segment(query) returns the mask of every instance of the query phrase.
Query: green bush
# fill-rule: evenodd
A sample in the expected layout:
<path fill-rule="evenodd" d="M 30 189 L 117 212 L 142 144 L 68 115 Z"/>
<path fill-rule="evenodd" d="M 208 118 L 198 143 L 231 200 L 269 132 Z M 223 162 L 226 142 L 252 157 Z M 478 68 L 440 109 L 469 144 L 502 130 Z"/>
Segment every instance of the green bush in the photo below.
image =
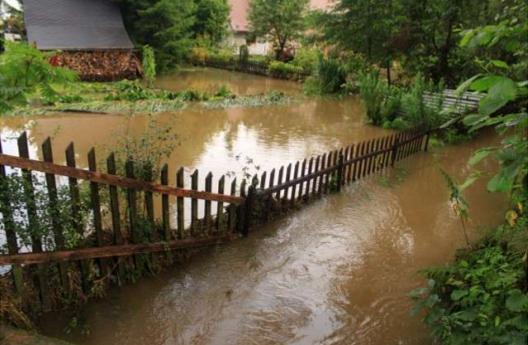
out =
<path fill-rule="evenodd" d="M 442 110 L 443 104 L 443 100 L 441 97 L 435 105 L 426 105 L 424 95 L 427 92 L 434 92 L 438 90 L 431 82 L 427 83 L 421 75 L 417 75 L 408 92 L 405 93 L 402 98 L 402 109 L 408 122 L 414 125 L 424 124 L 432 128 L 437 128 L 448 120 Z"/>
<path fill-rule="evenodd" d="M 301 68 L 305 71 L 310 73 L 314 73 L 317 69 L 318 65 L 320 52 L 315 49 L 311 49 L 303 48 L 296 51 L 294 58 L 290 63 Z"/>
<path fill-rule="evenodd" d="M 303 73 L 303 68 L 295 66 L 291 64 L 277 61 L 269 63 L 268 70 L 268 74 L 273 77 L 285 79 L 292 79 L 296 78 Z"/>
<path fill-rule="evenodd" d="M 422 272 L 429 278 L 427 287 L 413 291 L 411 295 L 417 302 L 413 315 L 423 309 L 427 312 L 423 322 L 433 329 L 433 336 L 445 345 L 470 344 L 526 344 L 526 335 L 528 331 L 528 299 L 525 283 L 527 278 L 525 269 L 526 263 L 521 252 L 509 248 L 507 242 L 490 239 L 472 250 L 459 255 L 455 263 L 443 267 L 426 269 Z M 526 215 L 524 221 L 517 226 L 527 226 Z M 520 232 L 527 230 L 520 228 L 516 230 Z"/>
<path fill-rule="evenodd" d="M 324 94 L 334 94 L 343 92 L 343 87 L 346 83 L 347 73 L 346 68 L 342 64 L 339 59 L 335 57 L 331 57 L 326 59 L 320 54 L 318 64 L 317 77 L 319 81 L 321 93 Z"/>
<path fill-rule="evenodd" d="M 150 88 L 152 86 L 155 80 L 156 76 L 156 63 L 154 50 L 150 46 L 146 45 L 143 48 L 143 55 L 142 64 L 144 73 L 144 77 Z"/>
<path fill-rule="evenodd" d="M 242 45 L 241 47 L 240 45 L 239 56 L 239 62 L 244 65 L 246 65 L 249 61 L 249 49 L 247 45 Z"/>
<path fill-rule="evenodd" d="M 359 81 L 359 92 L 365 107 L 367 116 L 374 125 L 380 125 L 386 121 L 391 121 L 388 115 L 392 116 L 389 112 L 392 107 L 397 105 L 392 101 L 388 106 L 383 106 L 390 94 L 390 87 L 385 81 L 380 78 L 378 72 L 374 70 L 360 74 L 358 79 Z"/>
<path fill-rule="evenodd" d="M 63 85 L 68 85 L 77 79 L 76 73 L 66 68 L 56 67 L 52 66 L 48 60 L 51 54 L 42 52 L 33 47 L 23 43 L 6 42 L 6 51 L 0 55 L 0 115 L 5 112 L 12 110 L 15 106 L 26 106 L 30 96 L 36 96 L 48 103 L 56 101 L 57 93 L 52 86 L 56 84 Z"/>

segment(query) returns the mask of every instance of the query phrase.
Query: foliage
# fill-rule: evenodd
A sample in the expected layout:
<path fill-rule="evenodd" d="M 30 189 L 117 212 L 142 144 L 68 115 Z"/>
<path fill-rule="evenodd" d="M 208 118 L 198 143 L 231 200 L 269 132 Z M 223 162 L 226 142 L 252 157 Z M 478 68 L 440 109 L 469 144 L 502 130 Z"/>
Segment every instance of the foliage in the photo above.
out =
<path fill-rule="evenodd" d="M 113 0 L 118 3 L 121 9 L 127 30 L 134 42 L 139 45 L 149 45 L 155 50 L 156 63 L 160 72 L 166 72 L 177 67 L 180 62 L 187 56 L 192 46 L 192 28 L 196 21 L 195 17 L 196 9 L 195 1 L 185 0 Z"/>
<path fill-rule="evenodd" d="M 273 77 L 285 79 L 292 79 L 297 78 L 304 73 L 303 67 L 299 67 L 292 64 L 278 61 L 274 61 L 269 64 L 268 69 L 268 74 Z"/>
<path fill-rule="evenodd" d="M 369 72 L 361 73 L 358 78 L 360 95 L 364 103 L 366 110 L 366 115 L 374 125 L 379 125 L 386 121 L 391 121 L 392 119 L 388 117 L 384 117 L 387 115 L 387 111 L 382 112 L 383 106 L 390 97 L 390 89 L 387 83 L 379 77 L 379 73 L 375 70 Z"/>
<path fill-rule="evenodd" d="M 423 271 L 428 279 L 428 286 L 410 293 L 417 302 L 413 315 L 424 308 L 426 312 L 424 323 L 433 329 L 433 336 L 446 345 L 465 344 L 526 344 L 525 336 L 528 331 L 528 297 L 522 282 L 526 281 L 525 263 L 521 253 L 511 250 L 503 243 L 487 240 L 473 250 L 459 256 L 455 263 L 444 267 L 430 268 Z"/>
<path fill-rule="evenodd" d="M 411 85 L 408 91 L 403 94 L 401 103 L 404 116 L 407 121 L 414 125 L 423 124 L 431 128 L 437 128 L 447 120 L 442 110 L 443 106 L 443 98 L 440 96 L 435 104 L 425 103 L 425 94 L 429 92 L 434 92 L 439 89 L 443 90 L 442 82 L 437 89 L 430 79 L 428 84 L 423 77 L 419 73 Z"/>
<path fill-rule="evenodd" d="M 210 59 L 210 53 L 208 49 L 207 48 L 197 47 L 193 47 L 191 51 L 190 60 L 193 64 L 198 65 L 205 66 L 206 62 Z"/>
<path fill-rule="evenodd" d="M 245 107 L 260 107 L 265 106 L 285 104 L 291 100 L 283 91 L 277 90 L 273 90 L 266 94 L 241 97 L 230 97 L 222 99 L 213 98 L 209 101 L 202 103 L 203 106 L 208 109 L 220 109 L 224 108 Z"/>
<path fill-rule="evenodd" d="M 152 87 L 156 77 L 156 63 L 154 50 L 148 45 L 144 45 L 143 48 L 143 59 L 142 63 L 144 75 L 145 81 L 146 79 L 148 87 Z"/>
<path fill-rule="evenodd" d="M 195 0 L 196 7 L 195 20 L 192 30 L 195 37 L 201 37 L 206 36 L 210 38 L 212 45 L 218 45 L 224 40 L 228 33 L 228 26 L 231 7 L 228 0 Z"/>
<path fill-rule="evenodd" d="M 468 211 L 469 205 L 463 195 L 463 191 L 468 185 L 459 186 L 456 180 L 448 174 L 445 170 L 442 169 L 440 170 L 444 178 L 449 191 L 449 198 L 453 205 L 453 209 L 456 215 L 460 217 L 466 243 L 469 247 L 469 239 L 467 234 L 466 227 L 465 223 L 469 220 L 469 213 Z"/>
<path fill-rule="evenodd" d="M 317 70 L 319 59 L 320 52 L 316 49 L 303 48 L 296 50 L 294 58 L 290 63 L 301 68 L 305 71 L 311 73 L 315 72 Z"/>
<path fill-rule="evenodd" d="M 524 80 L 516 81 L 507 76 L 514 68 L 505 61 L 497 60 L 491 60 L 489 64 L 499 68 L 502 73 L 498 74 L 479 74 L 463 83 L 456 92 L 462 92 L 468 89 L 485 93 L 485 97 L 480 101 L 478 114 L 470 114 L 463 119 L 465 125 L 469 127 L 469 131 L 473 132 L 485 127 L 493 126 L 504 137 L 499 147 L 487 147 L 477 151 L 470 161 L 472 165 L 477 164 L 489 155 L 493 153 L 500 163 L 500 172 L 491 179 L 488 184 L 488 189 L 492 191 L 509 193 L 511 195 L 517 193 L 526 193 L 528 189 L 527 173 L 528 169 L 528 140 L 526 134 L 528 127 L 528 115 L 526 111 L 528 91 L 528 75 L 522 75 Z M 528 44 L 525 39 L 528 34 L 528 21 L 525 17 L 523 21 L 505 21 L 498 25 L 479 28 L 467 31 L 462 41 L 462 45 L 484 46 L 488 49 L 494 49 L 498 46 L 507 51 L 520 56 L 520 60 L 515 64 L 526 65 L 528 60 L 527 50 Z M 514 103 L 519 98 L 518 111 L 510 114 L 499 114 L 500 110 L 508 104 Z M 527 9 L 525 4 L 516 9 L 522 13 L 526 13 Z"/>
<path fill-rule="evenodd" d="M 332 56 L 328 58 L 324 58 L 322 54 L 319 54 L 319 59 L 315 76 L 307 80 L 305 87 L 305 93 L 322 95 L 325 94 L 335 94 L 342 93 L 346 90 L 347 80 L 347 70 L 338 57 Z"/>
<path fill-rule="evenodd" d="M 26 44 L 7 42 L 7 51 L 0 56 L 0 115 L 7 111 L 12 110 L 14 106 L 23 106 L 27 105 L 29 96 L 39 93 L 44 100 L 54 100 L 57 94 L 51 85 L 58 84 L 68 84 L 76 79 L 75 73 L 67 69 L 52 66 L 48 61 L 49 55 L 38 50 Z"/>
<path fill-rule="evenodd" d="M 249 49 L 247 45 L 241 45 L 239 49 L 239 62 L 244 65 L 248 63 L 249 61 Z"/>
<path fill-rule="evenodd" d="M 268 36 L 272 39 L 276 52 L 277 59 L 282 60 L 287 58 L 286 49 L 291 42 L 299 38 L 303 33 L 305 29 L 305 16 L 308 10 L 309 0 L 251 0 L 248 16 L 250 22 L 251 30 L 254 35 L 262 37 Z"/>

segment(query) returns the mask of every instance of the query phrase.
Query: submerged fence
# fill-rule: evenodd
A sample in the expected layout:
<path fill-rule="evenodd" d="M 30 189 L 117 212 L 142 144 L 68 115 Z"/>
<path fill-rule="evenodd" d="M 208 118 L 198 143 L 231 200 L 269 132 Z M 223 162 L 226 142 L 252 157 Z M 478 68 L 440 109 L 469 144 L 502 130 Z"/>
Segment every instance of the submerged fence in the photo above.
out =
<path fill-rule="evenodd" d="M 56 281 L 63 295 L 70 296 L 75 284 L 80 285 L 85 292 L 90 290 L 97 280 L 113 277 L 104 281 L 105 286 L 111 281 L 120 281 L 130 276 L 136 277 L 151 269 L 152 264 L 165 259 L 170 260 L 172 251 L 213 245 L 235 239 L 238 233 L 247 236 L 253 226 L 267 222 L 326 193 L 340 190 L 343 186 L 388 167 L 416 152 L 427 149 L 430 131 L 423 127 L 363 142 L 263 173 L 249 181 L 243 180 L 239 187 L 234 178 L 227 192 L 225 175 L 218 180 L 217 192 L 213 193 L 211 172 L 205 178 L 205 191 L 198 191 L 198 169 L 191 176 L 191 189 L 184 188 L 184 168 L 177 170 L 175 186 L 169 185 L 169 166 L 163 166 L 158 177 L 151 176 L 147 182 L 136 178 L 140 172 L 145 177 L 143 169 L 130 159 L 125 162 L 124 167 L 117 167 L 114 152 L 107 157 L 105 173 L 98 168 L 94 148 L 88 152 L 88 170 L 77 168 L 73 142 L 65 150 L 66 166 L 55 164 L 49 137 L 42 145 L 43 161 L 30 159 L 27 135 L 25 131 L 17 140 L 19 156 L 3 154 L 0 137 L 0 211 L 7 244 L 7 254 L 0 254 L 0 265 L 11 265 L 13 288 L 22 299 L 38 298 L 44 310 L 49 310 L 58 303 L 52 296 L 49 285 Z M 9 184 L 15 174 L 20 175 L 23 198 L 16 197 Z M 43 216 L 39 201 L 40 188 L 45 190 L 46 207 L 51 210 Z M 64 186 L 67 191 L 65 197 L 58 192 Z M 190 213 L 185 211 L 186 201 L 190 201 Z M 16 203 L 23 204 L 23 210 L 15 210 Z M 89 202 L 83 203 L 81 194 L 85 194 Z M 47 234 L 41 231 L 47 226 L 52 230 Z M 161 206 L 156 214 L 155 199 Z M 69 241 L 74 231 L 77 241 Z M 61 217 L 61 212 L 70 216 Z"/>

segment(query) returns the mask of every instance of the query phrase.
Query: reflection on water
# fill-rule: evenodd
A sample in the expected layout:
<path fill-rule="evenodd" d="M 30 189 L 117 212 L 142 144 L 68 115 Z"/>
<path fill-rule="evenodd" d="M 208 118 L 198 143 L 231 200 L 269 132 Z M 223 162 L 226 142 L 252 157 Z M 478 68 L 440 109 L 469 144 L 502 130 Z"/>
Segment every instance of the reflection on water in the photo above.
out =
<path fill-rule="evenodd" d="M 179 344 L 300 344 L 348 345 L 355 344 L 431 344 L 418 318 L 408 317 L 412 303 L 406 294 L 422 282 L 414 273 L 424 266 L 445 263 L 453 257 L 454 249 L 465 244 L 459 221 L 453 214 L 439 165 L 460 180 L 468 174 L 467 157 L 479 147 L 497 141 L 493 135 L 486 135 L 472 143 L 420 153 L 400 163 L 397 168 L 347 187 L 342 193 L 328 196 L 285 218 L 255 230 L 250 237 L 222 246 L 207 249 L 187 263 L 173 268 L 158 276 L 112 292 L 107 300 L 90 302 L 85 311 L 92 335 L 86 338 L 78 333 L 66 336 L 63 330 L 68 321 L 67 314 L 53 315 L 42 325 L 46 333 L 82 344 L 148 344 L 152 345 Z M 183 143 L 169 160 L 175 164 L 214 173 L 216 178 L 237 165 L 236 155 L 250 156 L 265 169 L 271 168 L 348 144 L 388 133 L 383 130 L 365 125 L 360 104 L 355 98 L 342 100 L 302 100 L 291 105 L 264 108 L 212 110 L 190 108 L 174 115 L 162 115 L 162 122 L 172 121 Z M 126 122 L 122 116 L 87 116 L 58 115 L 38 118 L 39 124 L 30 134 L 38 144 L 60 124 L 63 128 L 54 141 L 56 157 L 73 138 L 80 153 L 85 153 L 93 143 L 111 143 L 114 129 Z M 466 196 L 471 205 L 472 229 L 500 221 L 505 203 L 499 196 L 485 192 L 485 180 L 468 188 Z M 13 129 L 25 120 L 10 119 L 2 121 L 4 133 Z M 131 127 L 138 132 L 145 126 L 146 117 L 138 116 L 132 120 Z M 244 75 L 243 81 L 251 86 L 253 77 Z M 479 235 L 473 230 L 472 240 Z M 82 155 L 78 160 L 85 165 Z"/>

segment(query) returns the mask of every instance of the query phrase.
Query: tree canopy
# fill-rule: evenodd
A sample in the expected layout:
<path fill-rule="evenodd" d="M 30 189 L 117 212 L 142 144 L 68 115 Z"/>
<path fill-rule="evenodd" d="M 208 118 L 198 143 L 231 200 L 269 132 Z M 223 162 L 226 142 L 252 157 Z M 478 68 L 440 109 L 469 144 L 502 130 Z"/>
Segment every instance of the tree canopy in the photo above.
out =
<path fill-rule="evenodd" d="M 283 58 L 285 54 L 286 49 L 291 42 L 300 38 L 306 28 L 306 22 L 305 17 L 308 10 L 309 0 L 251 0 L 248 18 L 249 19 L 252 33 L 258 36 L 269 36 L 272 40 L 276 50 L 277 58 Z"/>

